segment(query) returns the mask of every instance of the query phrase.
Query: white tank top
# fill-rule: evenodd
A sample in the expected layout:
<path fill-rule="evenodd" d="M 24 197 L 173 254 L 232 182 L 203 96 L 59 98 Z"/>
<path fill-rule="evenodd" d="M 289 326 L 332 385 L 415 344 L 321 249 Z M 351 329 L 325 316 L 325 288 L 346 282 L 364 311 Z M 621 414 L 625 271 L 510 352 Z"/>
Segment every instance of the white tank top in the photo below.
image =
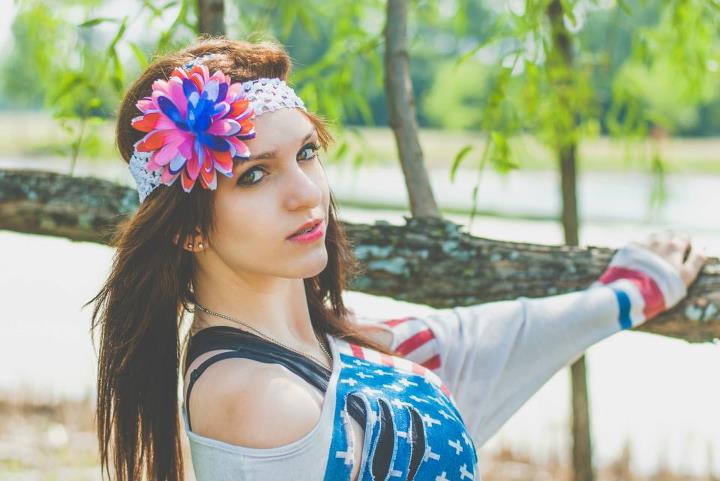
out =
<path fill-rule="evenodd" d="M 350 479 L 356 454 L 360 454 L 358 481 L 393 478 L 399 481 L 434 481 L 452 473 L 461 475 L 461 481 L 479 481 L 476 449 L 449 390 L 431 370 L 401 357 L 388 355 L 326 335 L 332 351 L 333 363 L 318 422 L 304 437 L 285 445 L 271 448 L 251 448 L 233 445 L 195 434 L 191 431 L 184 403 L 182 410 L 186 432 L 189 437 L 194 470 L 198 481 L 248 480 L 257 481 L 286 480 L 290 477 L 299 481 L 333 481 Z M 350 427 L 351 415 L 364 426 L 363 444 L 356 446 Z"/>
<path fill-rule="evenodd" d="M 189 439 L 194 473 L 197 481 L 288 481 L 288 473 L 292 473 L 292 478 L 298 481 L 322 481 L 333 432 L 333 417 L 335 409 L 335 390 L 341 362 L 333 362 L 333 369 L 322 405 L 319 422 L 303 437 L 288 444 L 271 448 L 252 448 L 235 445 L 196 434 L 189 429 L 185 402 L 181 410 L 186 433 Z M 327 336 L 333 360 L 338 360 L 338 353 L 334 338 Z"/>

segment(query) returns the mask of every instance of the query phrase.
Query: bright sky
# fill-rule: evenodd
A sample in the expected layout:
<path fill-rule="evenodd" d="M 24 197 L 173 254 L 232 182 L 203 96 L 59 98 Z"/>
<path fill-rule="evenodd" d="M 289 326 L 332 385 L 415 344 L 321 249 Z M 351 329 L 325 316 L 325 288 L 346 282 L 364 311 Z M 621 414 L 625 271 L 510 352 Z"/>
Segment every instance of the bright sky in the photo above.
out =
<path fill-rule="evenodd" d="M 14 15 L 15 7 L 13 0 L 0 0 L 0 12 L 7 12 L 7 15 L 0 15 L 0 47 L 4 46 L 10 37 L 10 29 Z"/>

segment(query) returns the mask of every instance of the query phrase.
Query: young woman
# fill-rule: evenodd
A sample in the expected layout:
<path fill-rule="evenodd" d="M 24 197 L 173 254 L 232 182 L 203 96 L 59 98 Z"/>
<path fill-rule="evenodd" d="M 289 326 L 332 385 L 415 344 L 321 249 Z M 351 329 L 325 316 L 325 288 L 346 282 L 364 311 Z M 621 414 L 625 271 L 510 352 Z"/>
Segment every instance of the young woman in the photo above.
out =
<path fill-rule="evenodd" d="M 704 260 L 685 238 L 668 234 L 620 249 L 605 274 L 587 290 L 553 297 L 502 302 L 433 311 L 431 315 L 396 319 L 355 319 L 343 303 L 342 292 L 354 267 L 352 252 L 342 231 L 319 154 L 332 140 L 322 120 L 310 113 L 286 82 L 292 63 L 284 49 L 277 44 L 210 39 L 156 60 L 129 89 L 118 112 L 117 145 L 137 182 L 141 205 L 119 232 L 111 274 L 95 299 L 93 327 L 100 328 L 97 417 L 102 466 L 118 480 L 183 480 L 180 417 L 190 442 L 194 471 L 198 481 L 345 480 L 480 480 L 476 450 L 557 371 L 595 343 L 620 330 L 632 328 L 679 302 Z M 179 325 L 184 312 L 194 312 L 188 343 L 180 342 Z M 183 404 L 178 406 L 180 366 L 183 371 Z"/>

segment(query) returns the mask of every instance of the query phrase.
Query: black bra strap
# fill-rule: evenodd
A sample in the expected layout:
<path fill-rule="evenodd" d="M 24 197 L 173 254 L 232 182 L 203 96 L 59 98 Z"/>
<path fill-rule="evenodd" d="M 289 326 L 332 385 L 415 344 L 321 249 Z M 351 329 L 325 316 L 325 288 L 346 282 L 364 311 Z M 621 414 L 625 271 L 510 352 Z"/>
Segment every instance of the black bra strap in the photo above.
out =
<path fill-rule="evenodd" d="M 265 363 L 276 363 L 282 365 L 322 392 L 326 392 L 331 373 L 328 369 L 310 360 L 304 356 L 246 331 L 226 326 L 213 326 L 200 331 L 191 338 L 187 354 L 186 368 L 199 356 L 209 351 L 230 349 L 229 351 L 216 354 L 203 361 L 200 365 L 191 372 L 185 402 L 188 424 L 191 432 L 189 400 L 192 389 L 199 376 L 211 365 L 221 360 L 231 358 L 246 358 Z"/>

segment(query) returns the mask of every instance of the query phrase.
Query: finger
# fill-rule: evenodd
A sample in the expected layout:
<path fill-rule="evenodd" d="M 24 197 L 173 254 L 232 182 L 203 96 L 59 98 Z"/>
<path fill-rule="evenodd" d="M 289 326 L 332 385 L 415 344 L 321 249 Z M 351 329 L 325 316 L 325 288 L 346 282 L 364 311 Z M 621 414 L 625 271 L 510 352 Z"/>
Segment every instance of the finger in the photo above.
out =
<path fill-rule="evenodd" d="M 671 231 L 666 229 L 657 234 L 657 241 L 654 247 L 655 251 L 664 257 L 673 262 L 677 261 L 677 257 L 675 254 L 676 249 L 673 243 L 674 241 L 674 233 Z"/>
<path fill-rule="evenodd" d="M 689 252 L 690 245 L 690 241 L 688 237 L 677 236 L 672 239 L 668 245 L 669 255 L 672 259 L 680 265 L 686 260 L 686 256 Z"/>
<path fill-rule="evenodd" d="M 679 232 L 675 234 L 675 237 L 688 242 L 689 244 L 691 237 L 690 239 L 690 235 L 685 232 Z"/>
<path fill-rule="evenodd" d="M 702 251 L 702 249 L 694 245 L 691 245 L 687 260 L 685 262 L 682 270 L 684 274 L 683 279 L 686 283 L 686 285 L 690 285 L 698 276 L 707 259 L 706 255 Z"/>
<path fill-rule="evenodd" d="M 654 252 L 658 252 L 659 240 L 659 235 L 655 232 L 651 232 L 645 239 L 641 241 L 636 242 L 637 244 L 642 246 Z"/>
<path fill-rule="evenodd" d="M 675 234 L 673 230 L 669 229 L 663 229 L 659 235 L 659 239 L 661 243 L 666 244 L 670 242 L 673 238 Z"/>

